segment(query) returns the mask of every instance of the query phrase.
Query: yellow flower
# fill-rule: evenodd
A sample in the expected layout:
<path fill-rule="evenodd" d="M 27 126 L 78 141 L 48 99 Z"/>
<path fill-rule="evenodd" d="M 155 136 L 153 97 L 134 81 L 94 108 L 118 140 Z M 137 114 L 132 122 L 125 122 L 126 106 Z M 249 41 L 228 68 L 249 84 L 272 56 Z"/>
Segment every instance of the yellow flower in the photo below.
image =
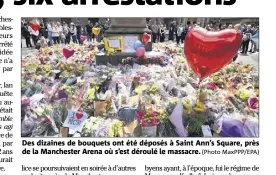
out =
<path fill-rule="evenodd" d="M 213 82 L 214 80 L 215 82 L 219 80 L 220 79 L 219 76 L 214 76 L 213 78 Z"/>
<path fill-rule="evenodd" d="M 234 95 L 239 97 L 241 93 L 238 89 L 235 93 L 236 94 Z"/>
<path fill-rule="evenodd" d="M 146 90 L 146 86 L 139 86 L 135 89 L 135 93 L 138 93 L 136 94 L 141 95 L 143 92 L 144 91 Z"/>
<path fill-rule="evenodd" d="M 32 77 L 35 79 L 38 77 L 35 73 Z"/>
<path fill-rule="evenodd" d="M 256 96 L 259 96 L 259 90 L 258 89 L 256 90 L 255 91 Z"/>
<path fill-rule="evenodd" d="M 26 68 L 28 70 L 36 69 L 37 67 L 37 65 L 32 63 L 31 63 L 27 65 Z"/>
<path fill-rule="evenodd" d="M 186 101 L 184 104 L 184 108 L 188 111 L 190 111 L 192 107 L 191 108 L 191 104 L 190 101 Z"/>
<path fill-rule="evenodd" d="M 205 107 L 204 107 L 203 103 L 199 102 L 197 102 L 195 108 L 194 106 L 194 110 L 200 112 L 204 112 L 205 111 Z"/>
<path fill-rule="evenodd" d="M 110 137 L 123 136 L 123 127 L 122 129 L 123 125 L 123 122 L 119 121 L 115 122 L 117 123 L 112 124 L 112 125 L 109 129 L 109 131 L 108 136 Z"/>
<path fill-rule="evenodd" d="M 181 63 L 185 63 L 185 60 L 182 56 L 179 61 Z"/>
<path fill-rule="evenodd" d="M 176 102 L 178 101 L 174 98 L 172 98 L 170 102 L 172 104 L 178 103 Z"/>
<path fill-rule="evenodd" d="M 164 114 L 165 112 L 165 110 L 164 109 L 160 109 L 156 112 L 160 113 L 160 115 Z"/>
<path fill-rule="evenodd" d="M 246 100 L 249 98 L 250 94 L 251 93 L 247 90 L 242 90 L 240 94 L 240 98 L 245 101 Z"/>
<path fill-rule="evenodd" d="M 21 87 L 24 88 L 25 88 L 25 84 L 23 83 L 21 83 Z"/>
<path fill-rule="evenodd" d="M 83 86 L 85 81 L 81 80 L 83 81 L 81 81 L 78 83 L 81 88 Z"/>
<path fill-rule="evenodd" d="M 79 65 L 77 68 L 78 71 L 82 71 L 83 69 L 82 65 Z"/>
<path fill-rule="evenodd" d="M 88 89 L 88 91 L 87 91 L 89 99 L 92 100 L 95 98 L 95 90 L 93 87 L 92 89 Z"/>
<path fill-rule="evenodd" d="M 43 68 L 44 71 L 49 72 L 50 71 L 50 67 L 48 65 L 44 65 Z"/>

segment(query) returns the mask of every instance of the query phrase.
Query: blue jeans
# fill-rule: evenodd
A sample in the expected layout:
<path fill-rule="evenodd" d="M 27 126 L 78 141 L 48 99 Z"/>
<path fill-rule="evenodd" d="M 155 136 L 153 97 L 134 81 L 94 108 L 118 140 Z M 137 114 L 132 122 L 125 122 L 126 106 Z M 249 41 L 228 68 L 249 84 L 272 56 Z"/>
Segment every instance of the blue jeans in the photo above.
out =
<path fill-rule="evenodd" d="M 100 36 L 99 34 L 97 37 L 97 42 L 101 42 L 102 38 L 101 34 Z"/>

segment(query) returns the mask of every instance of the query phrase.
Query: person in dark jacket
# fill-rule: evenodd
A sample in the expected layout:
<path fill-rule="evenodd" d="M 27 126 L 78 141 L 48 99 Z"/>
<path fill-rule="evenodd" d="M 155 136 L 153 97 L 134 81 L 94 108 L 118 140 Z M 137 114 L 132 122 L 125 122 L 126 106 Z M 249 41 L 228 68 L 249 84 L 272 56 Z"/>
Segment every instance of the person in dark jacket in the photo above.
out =
<path fill-rule="evenodd" d="M 242 50 L 241 54 L 247 54 L 250 41 L 251 41 L 251 38 L 253 34 L 253 30 L 251 29 L 251 25 L 248 25 L 246 30 L 244 31 L 243 38 L 242 46 Z"/>
<path fill-rule="evenodd" d="M 40 24 L 39 35 L 39 39 L 41 37 L 45 37 L 46 30 L 43 23 Z"/>
<path fill-rule="evenodd" d="M 94 41 L 94 34 L 92 33 L 93 23 L 92 25 L 90 21 L 88 21 L 88 23 L 85 27 L 86 32 L 87 36 L 87 41 L 90 42 L 92 41 L 92 37 Z"/>
<path fill-rule="evenodd" d="M 25 24 L 23 25 L 21 30 L 22 32 L 22 36 L 25 38 L 26 42 L 26 46 L 29 47 L 33 47 L 31 43 L 31 37 L 30 32 L 29 32 L 27 23 L 23 23 Z"/>
<path fill-rule="evenodd" d="M 78 20 L 76 23 L 77 35 L 77 37 L 78 43 L 82 45 L 84 43 L 82 43 L 80 38 L 82 37 L 80 37 L 81 35 L 82 28 Z"/>
<path fill-rule="evenodd" d="M 176 33 L 176 29 L 175 22 L 172 22 L 169 29 L 169 39 L 170 41 L 174 41 L 174 34 Z"/>

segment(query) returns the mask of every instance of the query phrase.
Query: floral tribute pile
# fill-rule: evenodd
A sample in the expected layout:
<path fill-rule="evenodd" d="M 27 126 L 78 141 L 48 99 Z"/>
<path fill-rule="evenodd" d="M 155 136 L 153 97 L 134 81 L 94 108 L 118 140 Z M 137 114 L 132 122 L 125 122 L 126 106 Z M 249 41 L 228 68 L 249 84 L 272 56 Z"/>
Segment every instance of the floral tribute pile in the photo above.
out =
<path fill-rule="evenodd" d="M 156 58 L 160 64 L 128 64 L 127 57 L 119 66 L 105 65 L 96 65 L 95 60 L 95 55 L 102 52 L 99 43 L 80 45 L 71 44 L 65 47 L 74 50 L 74 54 L 68 58 L 63 57 L 63 46 L 58 45 L 40 50 L 23 56 L 22 61 L 22 111 L 21 122 L 22 126 L 21 135 L 25 137 L 158 137 L 258 137 L 259 131 L 259 75 L 253 66 L 240 63 L 231 63 L 219 72 L 209 77 L 199 84 L 197 78 L 187 65 L 183 52 L 183 48 L 177 47 L 170 43 L 160 43 L 153 46 L 153 50 L 162 53 L 162 59 Z"/>

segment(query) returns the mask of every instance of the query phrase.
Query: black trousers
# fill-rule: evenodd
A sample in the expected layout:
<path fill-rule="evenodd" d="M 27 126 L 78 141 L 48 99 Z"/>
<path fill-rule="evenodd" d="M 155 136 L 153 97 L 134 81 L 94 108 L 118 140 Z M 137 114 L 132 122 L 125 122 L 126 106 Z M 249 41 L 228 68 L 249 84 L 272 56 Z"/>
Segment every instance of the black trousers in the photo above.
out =
<path fill-rule="evenodd" d="M 66 37 L 65 44 L 70 44 L 71 37 L 69 33 Z"/>
<path fill-rule="evenodd" d="M 25 38 L 26 42 L 26 46 L 28 47 L 32 47 L 31 40 L 30 41 L 30 36 L 26 36 Z"/>
<path fill-rule="evenodd" d="M 60 38 L 58 37 L 53 37 L 54 44 L 60 44 Z"/>
<path fill-rule="evenodd" d="M 155 43 L 156 42 L 157 34 L 155 33 L 152 34 L 153 38 L 153 43 Z"/>
<path fill-rule="evenodd" d="M 157 33 L 157 42 L 161 41 L 160 40 L 160 35 L 161 34 Z"/>
<path fill-rule="evenodd" d="M 182 31 L 181 38 L 181 43 L 184 43 L 185 35 L 184 31 L 183 33 Z"/>
<path fill-rule="evenodd" d="M 179 44 L 181 37 L 182 36 L 177 36 L 176 40 L 177 44 Z"/>
<path fill-rule="evenodd" d="M 80 41 L 80 36 L 82 35 L 78 34 L 77 35 L 77 39 L 79 44 L 82 44 L 81 39 Z"/>
<path fill-rule="evenodd" d="M 31 35 L 32 37 L 32 39 L 35 46 L 38 40 L 38 37 L 36 35 Z"/>
<path fill-rule="evenodd" d="M 242 53 L 247 54 L 250 41 L 251 40 L 245 40 L 247 41 L 243 41 L 242 46 Z"/>
<path fill-rule="evenodd" d="M 170 33 L 169 34 L 169 40 L 172 41 L 174 40 L 174 36 L 172 32 Z"/>

